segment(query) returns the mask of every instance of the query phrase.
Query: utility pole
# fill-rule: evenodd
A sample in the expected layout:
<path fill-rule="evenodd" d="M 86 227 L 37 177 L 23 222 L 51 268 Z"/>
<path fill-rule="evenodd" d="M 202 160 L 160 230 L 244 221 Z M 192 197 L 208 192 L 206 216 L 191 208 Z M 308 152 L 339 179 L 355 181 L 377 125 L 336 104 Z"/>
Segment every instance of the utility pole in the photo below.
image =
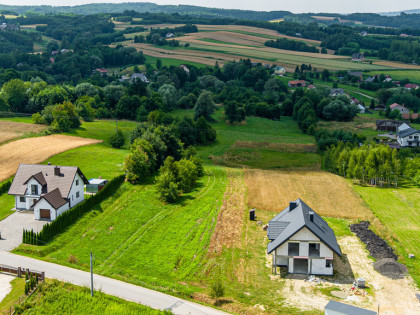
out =
<path fill-rule="evenodd" d="M 92 252 L 90 252 L 90 265 L 91 281 L 91 295 L 93 298 L 93 263 Z"/>

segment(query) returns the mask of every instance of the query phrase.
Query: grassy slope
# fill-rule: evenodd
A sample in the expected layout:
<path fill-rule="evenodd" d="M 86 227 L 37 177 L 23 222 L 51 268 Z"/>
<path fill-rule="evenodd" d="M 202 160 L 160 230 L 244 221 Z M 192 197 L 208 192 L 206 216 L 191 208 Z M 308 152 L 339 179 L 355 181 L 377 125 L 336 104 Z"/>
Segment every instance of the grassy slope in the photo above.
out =
<path fill-rule="evenodd" d="M 93 251 L 96 257 L 95 271 L 105 275 L 118 278 L 133 283 L 171 292 L 179 292 L 184 295 L 191 293 L 190 286 L 179 285 L 178 281 L 196 279 L 211 236 L 226 186 L 226 171 L 220 167 L 206 167 L 207 175 L 201 179 L 196 190 L 182 197 L 178 204 L 166 205 L 157 199 L 156 189 L 154 185 L 134 186 L 125 183 L 115 195 L 96 207 L 65 233 L 56 238 L 49 246 L 36 248 L 28 245 L 21 245 L 20 250 L 34 250 L 31 254 L 38 255 L 48 254 L 43 259 L 68 265 L 85 270 L 89 269 L 89 252 Z"/>
<path fill-rule="evenodd" d="M 279 168 L 291 166 L 291 161 L 295 161 L 298 167 L 304 167 L 311 166 L 320 162 L 319 154 L 311 153 L 302 153 L 298 151 L 293 153 L 280 152 L 276 150 L 268 148 L 232 148 L 236 141 L 253 142 L 299 144 L 312 144 L 315 142 L 313 137 L 302 133 L 295 122 L 289 117 L 282 117 L 280 121 L 275 121 L 267 119 L 255 117 L 247 117 L 246 122 L 232 126 L 226 123 L 222 109 L 218 109 L 215 114 L 216 121 L 213 125 L 217 132 L 217 141 L 213 144 L 199 148 L 199 155 L 206 162 L 210 162 L 209 157 L 217 157 L 218 163 L 233 166 L 238 166 L 240 165 L 259 168 Z M 179 118 L 186 116 L 193 117 L 193 110 L 178 110 L 172 113 Z M 241 155 L 240 161 L 234 158 Z"/>
<path fill-rule="evenodd" d="M 24 292 L 25 282 L 24 278 L 16 278 L 11 281 L 12 289 L 5 297 L 1 302 L 0 300 L 0 314 L 10 314 L 10 310 L 19 300 L 19 298 L 23 299 L 24 295 Z"/>
<path fill-rule="evenodd" d="M 39 288 L 25 303 L 21 305 L 21 309 L 20 314 L 83 314 L 116 314 L 120 313 L 131 314 L 159 315 L 160 314 L 172 314 L 167 311 L 154 310 L 148 307 L 133 302 L 129 302 L 112 296 L 107 295 L 101 292 L 95 292 L 94 298 L 90 296 L 90 289 L 76 286 L 70 284 L 57 281 L 47 281 L 46 283 L 42 283 Z M 12 302 L 16 303 L 18 299 L 16 298 Z M 20 288 L 20 292 L 23 292 L 23 288 Z"/>
<path fill-rule="evenodd" d="M 394 79 L 392 80 L 397 80 L 410 79 L 410 81 L 420 84 L 420 71 L 418 70 L 391 70 L 389 71 L 374 71 L 368 73 L 371 75 L 381 75 L 379 74 L 389 75 Z"/>
<path fill-rule="evenodd" d="M 418 258 L 412 259 L 408 259 L 408 254 L 415 254 L 416 258 L 420 256 L 420 228 L 419 224 L 420 220 L 420 193 L 418 188 L 411 187 L 387 188 L 366 187 L 354 185 L 356 191 L 373 211 L 379 219 L 390 231 L 389 239 L 396 250 L 401 260 L 408 268 L 417 285 L 420 286 L 420 263 Z"/>

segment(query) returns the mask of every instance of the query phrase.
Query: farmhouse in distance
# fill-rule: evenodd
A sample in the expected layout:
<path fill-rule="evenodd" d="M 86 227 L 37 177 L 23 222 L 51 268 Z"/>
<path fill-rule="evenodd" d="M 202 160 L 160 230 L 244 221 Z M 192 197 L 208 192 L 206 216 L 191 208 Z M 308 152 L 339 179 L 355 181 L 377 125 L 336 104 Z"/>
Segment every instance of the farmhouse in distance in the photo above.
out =
<path fill-rule="evenodd" d="M 43 219 L 54 220 L 60 215 L 84 200 L 84 184 L 90 184 L 79 167 L 49 165 L 25 164 L 20 164 L 17 171 L 10 188 L 8 194 L 15 196 L 15 210 L 25 210 L 34 211 L 34 218 L 37 220 Z"/>
<path fill-rule="evenodd" d="M 291 201 L 288 207 L 286 208 L 269 222 L 267 232 L 268 237 L 271 242 L 267 246 L 267 253 L 273 255 L 273 268 L 280 266 L 287 266 L 289 273 L 304 274 L 329 275 L 333 275 L 333 252 L 341 257 L 341 251 L 336 239 L 334 232 L 328 225 L 326 221 L 317 214 L 305 203 L 300 198 L 295 201 Z"/>

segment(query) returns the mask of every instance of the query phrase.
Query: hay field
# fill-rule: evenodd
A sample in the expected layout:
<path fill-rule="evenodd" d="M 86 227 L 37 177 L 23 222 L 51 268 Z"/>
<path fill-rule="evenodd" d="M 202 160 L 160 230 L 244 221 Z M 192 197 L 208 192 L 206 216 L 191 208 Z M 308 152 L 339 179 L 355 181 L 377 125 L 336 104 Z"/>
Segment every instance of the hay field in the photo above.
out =
<path fill-rule="evenodd" d="M 39 125 L 24 123 L 5 121 L 0 121 L 0 144 L 6 141 L 8 141 L 22 136 L 28 134 L 41 132 L 47 128 L 43 125 Z"/>
<path fill-rule="evenodd" d="M 415 70 L 420 70 L 420 65 L 407 64 L 391 61 L 386 61 L 378 60 L 380 61 L 375 61 L 373 62 L 374 64 L 383 66 L 390 67 L 398 69 Z"/>
<path fill-rule="evenodd" d="M 350 182 L 343 178 L 333 174 L 322 171 L 307 170 L 309 171 L 299 170 L 269 171 L 263 170 L 244 170 L 245 174 L 245 180 L 248 190 L 248 204 L 249 208 L 255 208 L 259 211 L 277 213 L 288 205 L 290 201 L 300 198 L 322 216 L 352 219 L 364 219 L 375 220 L 374 216 L 370 209 L 365 205 L 363 201 L 353 190 Z"/>
<path fill-rule="evenodd" d="M 6 180 L 15 173 L 20 163 L 34 164 L 42 162 L 54 155 L 78 147 L 103 142 L 99 140 L 62 135 L 52 135 L 34 138 L 28 138 L 11 142 L 0 146 L 0 182 Z"/>

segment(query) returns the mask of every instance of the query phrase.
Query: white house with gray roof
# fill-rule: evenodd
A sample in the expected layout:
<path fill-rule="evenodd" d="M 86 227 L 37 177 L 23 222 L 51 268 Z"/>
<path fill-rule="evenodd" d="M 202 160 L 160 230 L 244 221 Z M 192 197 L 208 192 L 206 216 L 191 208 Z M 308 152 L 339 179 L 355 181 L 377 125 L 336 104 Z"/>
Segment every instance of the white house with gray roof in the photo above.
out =
<path fill-rule="evenodd" d="M 84 200 L 84 185 L 89 183 L 84 175 L 78 167 L 46 165 L 20 164 L 14 178 L 10 188 L 8 194 L 15 196 L 15 209 L 33 211 L 35 219 L 55 220 L 61 214 Z"/>
<path fill-rule="evenodd" d="M 282 266 L 286 266 L 289 273 L 324 275 L 333 275 L 333 261 L 334 253 L 341 257 L 341 251 L 333 231 L 328 225 L 326 221 L 317 214 L 306 204 L 300 198 L 295 201 L 290 202 L 289 206 L 271 220 L 268 225 L 267 234 L 270 241 L 267 246 L 267 253 L 273 255 L 272 262 L 273 267 Z"/>
<path fill-rule="evenodd" d="M 400 146 L 403 147 L 419 147 L 420 145 L 420 131 L 408 126 L 407 124 L 404 124 L 398 128 L 397 133 L 397 140 Z"/>

